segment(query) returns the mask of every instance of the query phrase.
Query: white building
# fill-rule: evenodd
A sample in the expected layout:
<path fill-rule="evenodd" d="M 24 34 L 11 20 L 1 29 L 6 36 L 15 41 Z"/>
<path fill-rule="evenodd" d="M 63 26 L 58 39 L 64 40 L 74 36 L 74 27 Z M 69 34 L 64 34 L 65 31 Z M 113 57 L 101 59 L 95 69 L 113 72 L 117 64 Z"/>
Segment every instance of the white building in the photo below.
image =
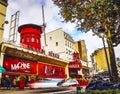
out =
<path fill-rule="evenodd" d="M 44 33 L 41 37 L 41 46 L 44 50 L 45 49 L 46 52 L 51 51 L 53 51 L 53 53 L 59 54 L 59 58 L 63 59 L 64 60 L 68 61 L 68 62 L 73 60 L 73 56 L 72 55 L 74 51 L 74 41 L 71 36 L 63 31 L 62 28 L 59 28 L 55 30 L 47 33 L 46 34 L 44 38 Z M 45 39 L 46 41 L 46 46 L 45 43 Z M 45 38 L 46 36 L 46 40 Z"/>
<path fill-rule="evenodd" d="M 120 58 L 116 58 L 116 64 L 118 72 L 118 76 L 120 77 Z"/>

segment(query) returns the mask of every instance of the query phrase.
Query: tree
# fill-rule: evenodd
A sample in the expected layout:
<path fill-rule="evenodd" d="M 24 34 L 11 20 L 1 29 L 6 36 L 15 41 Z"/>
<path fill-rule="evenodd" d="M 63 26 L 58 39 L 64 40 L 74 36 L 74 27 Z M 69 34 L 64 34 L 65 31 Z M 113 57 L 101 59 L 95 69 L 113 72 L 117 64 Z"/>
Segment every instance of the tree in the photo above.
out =
<path fill-rule="evenodd" d="M 117 46 L 120 42 L 120 30 L 116 27 L 118 26 L 119 28 L 120 18 L 120 13 L 119 0 L 53 0 L 54 4 L 56 4 L 60 9 L 60 13 L 64 19 L 65 22 L 77 23 L 76 24 L 77 29 L 82 31 L 85 32 L 91 31 L 97 35 L 100 35 L 98 34 L 102 32 L 101 31 L 105 34 L 109 48 L 110 58 L 111 72 L 113 77 L 113 81 L 117 81 L 118 79 L 117 66 L 116 68 L 115 57 L 114 50 L 113 46 Z M 115 39 L 117 40 L 114 40 Z"/>

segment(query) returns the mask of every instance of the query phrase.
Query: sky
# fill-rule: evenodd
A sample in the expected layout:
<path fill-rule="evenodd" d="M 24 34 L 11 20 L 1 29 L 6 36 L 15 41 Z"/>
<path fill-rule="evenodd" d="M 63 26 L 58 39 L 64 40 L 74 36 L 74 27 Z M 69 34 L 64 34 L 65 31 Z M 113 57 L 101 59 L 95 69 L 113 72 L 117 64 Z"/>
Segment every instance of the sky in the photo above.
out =
<path fill-rule="evenodd" d="M 59 9 L 58 7 L 54 5 L 52 0 L 8 0 L 8 5 L 6 15 L 6 20 L 10 22 L 10 17 L 18 11 L 20 11 L 19 22 L 19 26 L 25 24 L 30 24 L 30 23 L 34 24 L 41 25 L 43 24 L 42 13 L 42 4 L 44 7 L 44 11 L 46 27 L 45 31 L 46 33 L 54 30 L 60 28 L 62 28 L 64 32 L 65 32 L 71 35 L 75 41 L 84 40 L 85 40 L 86 47 L 87 49 L 88 59 L 90 62 L 90 58 L 89 56 L 96 50 L 103 47 L 102 41 L 103 40 L 98 37 L 93 35 L 91 31 L 87 33 L 84 33 L 80 31 L 77 31 L 75 27 L 76 25 L 72 23 L 63 23 L 63 19 L 59 14 Z M 9 31 L 10 24 L 6 24 L 5 27 L 4 39 L 6 40 L 8 39 Z M 116 57 L 120 57 L 120 45 L 117 46 L 119 47 L 115 47 L 115 53 Z M 19 34 L 18 36 L 18 41 L 19 39 Z"/>

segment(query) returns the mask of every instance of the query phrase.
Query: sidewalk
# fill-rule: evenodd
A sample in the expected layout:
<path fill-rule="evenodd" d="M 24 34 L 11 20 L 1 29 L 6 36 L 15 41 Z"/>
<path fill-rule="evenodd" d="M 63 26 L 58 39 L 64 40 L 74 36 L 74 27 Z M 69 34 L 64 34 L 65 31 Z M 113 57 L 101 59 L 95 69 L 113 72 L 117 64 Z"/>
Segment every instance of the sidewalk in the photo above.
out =
<path fill-rule="evenodd" d="M 16 89 L 12 88 L 11 90 L 27 90 L 31 88 L 28 87 L 24 87 L 24 89 L 19 89 L 19 87 L 16 87 Z M 9 90 L 11 89 L 7 89 L 6 87 L 0 87 L 0 90 Z"/>
<path fill-rule="evenodd" d="M 85 92 L 85 90 L 86 86 L 79 86 L 82 87 L 80 91 L 79 89 L 79 92 Z M 77 87 L 68 87 L 71 89 L 76 92 L 77 92 Z"/>

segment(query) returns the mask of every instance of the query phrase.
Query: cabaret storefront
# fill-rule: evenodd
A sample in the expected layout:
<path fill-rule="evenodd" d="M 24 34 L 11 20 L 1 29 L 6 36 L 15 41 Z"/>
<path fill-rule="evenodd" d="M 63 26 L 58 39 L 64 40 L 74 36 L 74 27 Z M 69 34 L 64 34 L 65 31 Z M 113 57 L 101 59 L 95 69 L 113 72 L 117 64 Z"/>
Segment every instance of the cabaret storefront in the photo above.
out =
<path fill-rule="evenodd" d="M 32 75 L 36 75 L 37 71 L 37 66 L 35 61 L 26 60 L 22 58 L 15 57 L 13 56 L 5 55 L 4 57 L 3 66 L 6 70 L 7 71 L 3 74 L 15 76 L 25 75 L 28 76 Z"/>
<path fill-rule="evenodd" d="M 24 75 L 28 77 L 29 76 L 33 75 L 37 77 L 50 78 L 66 78 L 67 73 L 68 75 L 68 70 L 67 68 L 68 62 L 65 61 L 59 58 L 59 55 L 55 53 L 52 52 L 54 51 L 49 51 L 47 54 L 45 50 L 41 48 L 41 40 L 40 42 L 41 34 L 43 33 L 42 29 L 43 27 L 39 25 L 31 24 L 25 24 L 18 27 L 18 31 L 20 34 L 20 44 L 18 45 L 14 44 L 16 43 L 3 42 L 1 46 L 1 51 L 3 56 L 0 57 L 3 58 L 3 66 L 6 70 L 7 71 L 2 74 L 4 75 L 17 76 Z"/>
<path fill-rule="evenodd" d="M 2 74 L 7 75 L 17 76 L 24 75 L 29 76 L 34 75 L 39 76 L 45 78 L 65 78 L 66 74 L 65 76 L 65 68 L 59 66 L 51 65 L 53 64 L 48 64 L 40 62 L 37 63 L 36 61 L 26 60 L 25 59 L 11 56 L 5 55 L 4 59 L 3 66 L 6 70 L 6 72 Z"/>
<path fill-rule="evenodd" d="M 74 52 L 73 55 L 73 61 L 69 62 L 68 66 L 69 72 L 69 76 L 72 78 L 81 78 L 83 76 L 81 74 L 83 73 L 80 73 L 82 69 L 82 65 L 80 61 L 79 53 L 78 52 Z"/>
<path fill-rule="evenodd" d="M 81 69 L 82 69 L 82 65 L 81 62 L 72 61 L 74 62 L 70 62 L 68 66 L 69 68 L 69 76 L 73 78 L 81 78 L 83 76 L 81 74 L 83 73 L 80 73 Z"/>

